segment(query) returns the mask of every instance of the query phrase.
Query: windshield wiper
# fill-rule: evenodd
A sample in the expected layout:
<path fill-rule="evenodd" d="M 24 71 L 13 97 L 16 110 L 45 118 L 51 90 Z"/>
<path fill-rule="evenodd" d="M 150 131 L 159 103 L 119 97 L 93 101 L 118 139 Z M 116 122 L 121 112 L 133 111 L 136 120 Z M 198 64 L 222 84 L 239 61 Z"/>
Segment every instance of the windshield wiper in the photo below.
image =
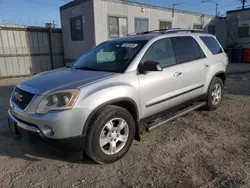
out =
<path fill-rule="evenodd" d="M 82 67 L 77 67 L 73 69 L 86 70 L 97 71 L 101 71 L 99 70 L 94 68 L 88 67 L 84 67 L 86 66 Z"/>

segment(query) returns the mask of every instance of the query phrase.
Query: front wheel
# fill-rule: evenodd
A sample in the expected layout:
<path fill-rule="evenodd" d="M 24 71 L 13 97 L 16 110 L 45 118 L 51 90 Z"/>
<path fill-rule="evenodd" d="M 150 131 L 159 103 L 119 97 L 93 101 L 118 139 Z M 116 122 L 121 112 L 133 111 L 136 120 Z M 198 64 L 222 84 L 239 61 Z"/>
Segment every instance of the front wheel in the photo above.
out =
<path fill-rule="evenodd" d="M 87 132 L 86 146 L 85 151 L 93 160 L 101 164 L 110 163 L 114 162 L 124 156 L 130 147 L 133 141 L 135 133 L 135 123 L 133 118 L 131 114 L 125 109 L 117 106 L 110 105 L 105 107 L 96 113 L 92 120 L 89 128 Z"/>
<path fill-rule="evenodd" d="M 209 87 L 206 102 L 207 102 L 206 109 L 211 111 L 217 109 L 220 105 L 222 100 L 223 94 L 223 81 L 218 77 L 214 77 Z"/>

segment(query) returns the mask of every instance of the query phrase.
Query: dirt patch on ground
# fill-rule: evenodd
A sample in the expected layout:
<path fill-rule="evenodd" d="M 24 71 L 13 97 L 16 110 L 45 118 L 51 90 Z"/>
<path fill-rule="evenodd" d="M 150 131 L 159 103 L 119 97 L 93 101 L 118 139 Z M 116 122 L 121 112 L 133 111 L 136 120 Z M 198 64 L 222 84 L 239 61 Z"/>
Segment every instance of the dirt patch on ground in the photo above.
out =
<path fill-rule="evenodd" d="M 35 143 L 28 139 L 14 140 L 8 129 L 7 122 L 7 117 L 8 99 L 14 86 L 23 80 L 21 79 L 0 80 L 0 186 L 5 187 L 124 187 L 175 187 L 179 188 L 202 187 L 234 188 L 241 187 L 250 187 L 250 113 L 250 74 L 240 74 L 238 75 L 231 75 L 228 79 L 225 89 L 225 96 L 222 105 L 218 110 L 213 112 L 195 111 L 167 125 L 144 134 L 140 143 L 135 141 L 127 155 L 122 159 L 111 165 L 99 165 L 95 164 L 85 155 L 81 161 L 81 153 L 67 153 L 51 148 L 39 141 Z"/>

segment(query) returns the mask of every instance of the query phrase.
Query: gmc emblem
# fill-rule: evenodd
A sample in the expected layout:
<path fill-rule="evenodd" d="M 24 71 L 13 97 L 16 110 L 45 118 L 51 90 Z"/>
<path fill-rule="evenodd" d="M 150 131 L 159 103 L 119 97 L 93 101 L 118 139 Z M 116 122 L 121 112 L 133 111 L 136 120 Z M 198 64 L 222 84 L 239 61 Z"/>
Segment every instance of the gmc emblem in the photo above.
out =
<path fill-rule="evenodd" d="M 20 94 L 16 92 L 14 94 L 14 98 L 21 103 L 23 102 L 23 96 Z"/>

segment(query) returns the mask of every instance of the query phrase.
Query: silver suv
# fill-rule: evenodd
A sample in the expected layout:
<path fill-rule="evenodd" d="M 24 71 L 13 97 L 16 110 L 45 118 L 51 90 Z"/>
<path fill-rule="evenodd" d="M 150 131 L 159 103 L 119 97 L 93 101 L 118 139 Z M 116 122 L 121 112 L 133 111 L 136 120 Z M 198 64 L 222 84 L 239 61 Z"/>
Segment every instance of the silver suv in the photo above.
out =
<path fill-rule="evenodd" d="M 72 65 L 68 68 L 63 68 L 39 74 L 23 82 L 15 88 L 10 99 L 9 114 L 9 125 L 11 130 L 18 134 L 23 130 L 38 133 L 43 139 L 64 145 L 71 149 L 85 151 L 92 159 L 101 164 L 114 162 L 124 156 L 129 149 L 134 139 L 140 140 L 140 133 L 146 129 L 147 131 L 164 124 L 189 112 L 202 107 L 208 110 L 215 110 L 221 103 L 223 92 L 223 86 L 226 79 L 225 71 L 228 59 L 221 46 L 213 35 L 203 33 L 196 30 L 169 30 L 165 31 L 153 31 L 138 34 L 105 42 L 92 49 L 81 57 Z"/>

